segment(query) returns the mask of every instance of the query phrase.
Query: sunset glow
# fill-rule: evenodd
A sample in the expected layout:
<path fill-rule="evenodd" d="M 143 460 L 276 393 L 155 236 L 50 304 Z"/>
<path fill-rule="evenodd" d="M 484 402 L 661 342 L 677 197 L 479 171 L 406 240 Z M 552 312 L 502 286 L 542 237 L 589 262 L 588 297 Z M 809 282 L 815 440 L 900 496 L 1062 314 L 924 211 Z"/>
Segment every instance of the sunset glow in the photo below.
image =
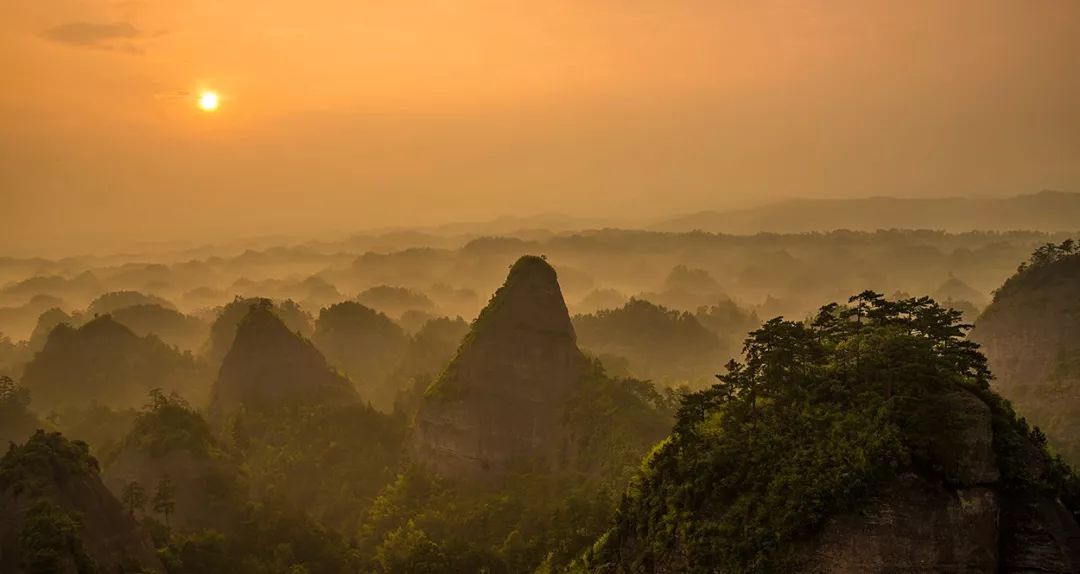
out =
<path fill-rule="evenodd" d="M 204 91 L 200 93 L 198 101 L 198 107 L 205 112 L 211 112 L 215 111 L 219 108 L 220 100 L 218 93 L 214 91 Z"/>

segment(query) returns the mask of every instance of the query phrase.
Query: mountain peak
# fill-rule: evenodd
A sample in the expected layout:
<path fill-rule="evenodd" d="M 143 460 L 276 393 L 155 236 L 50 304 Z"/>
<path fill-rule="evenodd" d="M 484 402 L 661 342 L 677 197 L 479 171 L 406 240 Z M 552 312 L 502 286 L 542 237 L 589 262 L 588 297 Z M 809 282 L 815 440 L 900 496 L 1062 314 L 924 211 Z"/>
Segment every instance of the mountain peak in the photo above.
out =
<path fill-rule="evenodd" d="M 252 305 L 238 326 L 235 338 L 223 361 L 211 398 L 211 411 L 216 415 L 223 415 L 241 405 L 259 408 L 291 403 L 300 404 L 327 402 L 350 402 L 356 400 L 356 394 L 349 381 L 332 370 L 321 353 L 309 342 L 297 333 L 292 332 L 268 305 L 256 303 Z"/>
<path fill-rule="evenodd" d="M 420 458 L 440 473 L 452 476 L 491 476 L 522 459 L 548 458 L 557 439 L 562 402 L 582 376 L 585 359 L 576 344 L 576 338 L 554 269 L 542 257 L 524 256 L 511 266 L 507 279 L 475 321 L 454 359 L 426 394 L 417 417 L 416 449 Z"/>

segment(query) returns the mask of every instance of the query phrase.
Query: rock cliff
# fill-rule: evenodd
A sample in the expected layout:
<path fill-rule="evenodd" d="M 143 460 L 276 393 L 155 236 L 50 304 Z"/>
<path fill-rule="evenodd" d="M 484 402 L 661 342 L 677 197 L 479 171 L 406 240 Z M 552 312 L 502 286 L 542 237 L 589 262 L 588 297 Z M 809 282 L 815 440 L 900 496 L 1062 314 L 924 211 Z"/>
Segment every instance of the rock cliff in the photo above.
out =
<path fill-rule="evenodd" d="M 995 375 L 994 389 L 1014 404 L 1018 412 L 1040 427 L 1047 435 L 1051 444 L 1073 465 L 1080 464 L 1080 253 L 1024 267 L 998 291 L 993 302 L 977 320 L 971 338 L 980 343 Z"/>
<path fill-rule="evenodd" d="M 964 337 L 958 315 L 925 298 L 889 301 L 870 291 L 852 298 L 849 306 L 827 305 L 811 323 L 770 320 L 748 337 L 744 363 L 731 363 L 716 386 L 685 397 L 672 435 L 650 455 L 624 495 L 613 526 L 581 560 L 582 569 L 598 572 L 720 572 L 905 573 L 1080 572 L 1080 479 L 1046 447 L 1044 435 L 1028 425 L 989 387 L 991 376 L 977 347 Z"/>
<path fill-rule="evenodd" d="M 942 572 L 965 573 L 1012 572 L 1078 572 L 1080 545 L 1080 529 L 1069 512 L 1053 497 L 1029 488 L 1018 489 L 1003 483 L 993 448 L 994 433 L 990 408 L 974 394 L 963 390 L 948 396 L 950 414 L 959 422 L 956 432 L 937 437 L 934 444 L 936 467 L 943 474 L 906 472 L 887 485 L 860 511 L 828 519 L 814 545 L 806 564 L 807 571 L 840 574 L 872 572 Z M 1024 470 L 1037 482 L 1047 470 L 1037 463 Z M 1039 458 L 1038 451 L 1026 453 L 1036 462 Z"/>
<path fill-rule="evenodd" d="M 478 316 L 451 363 L 426 392 L 417 415 L 414 446 L 418 459 L 444 476 L 477 478 L 496 477 L 516 463 L 555 463 L 561 438 L 561 420 L 564 403 L 585 371 L 587 361 L 576 345 L 576 338 L 554 269 L 541 257 L 524 256 L 512 266 L 506 281 Z"/>

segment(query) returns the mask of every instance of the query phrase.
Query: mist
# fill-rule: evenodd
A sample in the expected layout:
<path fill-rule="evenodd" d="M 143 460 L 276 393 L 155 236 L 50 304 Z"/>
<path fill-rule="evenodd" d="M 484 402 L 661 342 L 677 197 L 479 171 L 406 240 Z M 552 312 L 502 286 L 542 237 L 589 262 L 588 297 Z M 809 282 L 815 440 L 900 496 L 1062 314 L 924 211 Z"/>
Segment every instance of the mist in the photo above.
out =
<path fill-rule="evenodd" d="M 170 8 L 153 4 L 19 5 L 2 26 L 3 60 L 15 87 L 0 96 L 0 177 L 7 218 L 0 239 L 27 255 L 48 242 L 59 253 L 152 241 L 219 241 L 280 233 L 310 236 L 554 212 L 638 225 L 697 211 L 751 206 L 788 198 L 905 197 L 999 197 L 1050 189 L 1076 191 L 1080 84 L 1073 60 L 1080 11 L 1070 2 L 1045 2 L 1036 8 L 995 1 L 950 3 L 706 3 L 551 5 L 528 8 L 468 4 L 456 10 L 424 1 L 391 8 L 352 3 L 315 10 L 260 2 L 260 19 L 250 20 L 241 6 Z M 128 22 L 138 33 L 133 39 L 64 42 L 41 31 L 71 22 Z M 222 107 L 213 114 L 200 113 L 186 96 L 206 87 L 222 91 Z M 118 41 L 138 42 L 138 54 L 105 48 Z"/>
<path fill-rule="evenodd" d="M 1068 1 L 722 1 L 556 0 L 528 5 L 493 1 L 54 0 L 6 6 L 0 29 L 0 363 L 0 533 L 0 573 L 151 574 L 498 574 L 1080 572 L 1080 257 L 1080 4 Z"/>

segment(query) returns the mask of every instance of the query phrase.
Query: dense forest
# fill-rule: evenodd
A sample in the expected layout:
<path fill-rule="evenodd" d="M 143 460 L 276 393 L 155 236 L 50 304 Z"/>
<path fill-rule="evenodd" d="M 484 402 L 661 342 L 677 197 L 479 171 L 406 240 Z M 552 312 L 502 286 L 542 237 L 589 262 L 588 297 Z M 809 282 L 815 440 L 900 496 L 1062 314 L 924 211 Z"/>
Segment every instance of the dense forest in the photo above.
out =
<path fill-rule="evenodd" d="M 919 571 L 1075 571 L 1080 565 L 1080 483 L 1068 465 L 1075 460 L 1073 356 L 1077 251 L 1072 241 L 1045 234 L 901 232 L 736 236 L 607 231 L 536 238 L 475 238 L 458 247 L 414 247 L 346 256 L 347 245 L 311 245 L 158 263 L 82 258 L 60 261 L 5 259 L 1 327 L 16 335 L 0 341 L 0 436 L 10 444 L 0 475 L 0 572 L 318 573 L 373 572 L 669 572 L 878 571 L 882 564 Z M 861 282 L 853 297 L 834 293 Z"/>

